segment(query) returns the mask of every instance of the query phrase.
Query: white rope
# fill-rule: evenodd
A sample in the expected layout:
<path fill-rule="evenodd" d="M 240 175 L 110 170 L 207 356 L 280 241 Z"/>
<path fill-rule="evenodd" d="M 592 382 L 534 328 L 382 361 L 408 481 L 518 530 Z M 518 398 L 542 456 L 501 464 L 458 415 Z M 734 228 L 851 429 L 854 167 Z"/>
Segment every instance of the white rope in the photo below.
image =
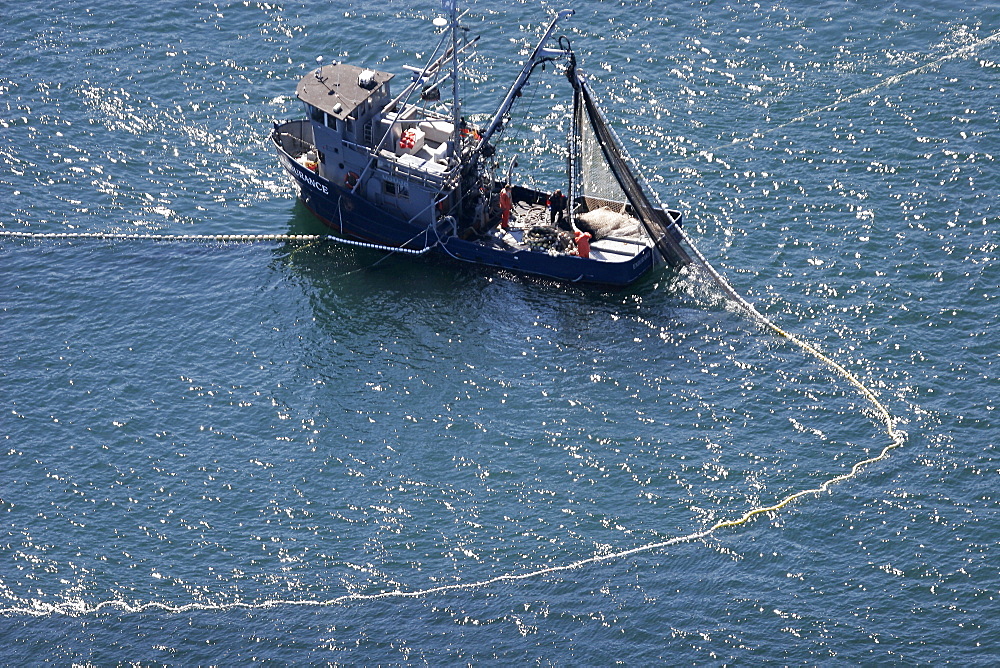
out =
<path fill-rule="evenodd" d="M 79 232 L 44 233 L 0 230 L 0 237 L 27 239 L 48 239 L 134 240 L 206 242 L 207 241 L 242 242 L 280 241 L 291 242 L 305 242 L 328 241 L 340 244 L 372 249 L 395 253 L 404 253 L 414 255 L 421 255 L 431 250 L 433 246 L 417 249 L 403 248 L 345 239 L 331 235 L 287 234 L 192 234 L 188 235 L 141 233 Z"/>
<path fill-rule="evenodd" d="M 707 260 L 681 230 L 682 238 L 697 258 L 699 263 L 726 294 L 763 325 L 809 352 L 828 365 L 858 389 L 875 408 L 891 440 L 880 452 L 855 462 L 848 471 L 827 479 L 817 486 L 791 493 L 773 503 L 752 508 L 736 518 L 719 520 L 707 528 L 695 532 L 605 554 L 593 555 L 564 564 L 545 567 L 518 573 L 507 573 L 485 579 L 405 590 L 399 588 L 372 593 L 353 593 L 326 599 L 268 599 L 252 602 L 170 604 L 163 602 L 130 603 L 121 599 L 108 600 L 91 604 L 78 600 L 50 603 L 32 599 L 0 609 L 0 616 L 16 615 L 45 616 L 58 614 L 75 616 L 94 614 L 107 609 L 117 609 L 127 613 L 138 613 L 158 610 L 173 613 L 182 613 L 200 610 L 228 611 L 237 609 L 254 610 L 286 606 L 326 607 L 354 602 L 408 598 L 420 598 L 438 594 L 479 589 L 506 582 L 511 583 L 574 570 L 593 564 L 622 559 L 682 543 L 706 539 L 720 530 L 745 525 L 759 515 L 777 512 L 800 498 L 828 492 L 833 485 L 857 477 L 865 466 L 887 459 L 891 451 L 902 446 L 907 435 L 895 426 L 896 421 L 874 393 L 851 372 L 811 344 L 779 328 L 737 292 L 729 283 Z M 204 239 L 234 236 L 243 236 L 305 240 L 326 239 L 324 235 L 199 235 Z M 145 238 L 165 235 L 98 235 L 98 238 Z M 33 237 L 58 235 L 8 234 L 0 230 L 0 235 Z M 171 240 L 181 238 L 166 236 Z"/>

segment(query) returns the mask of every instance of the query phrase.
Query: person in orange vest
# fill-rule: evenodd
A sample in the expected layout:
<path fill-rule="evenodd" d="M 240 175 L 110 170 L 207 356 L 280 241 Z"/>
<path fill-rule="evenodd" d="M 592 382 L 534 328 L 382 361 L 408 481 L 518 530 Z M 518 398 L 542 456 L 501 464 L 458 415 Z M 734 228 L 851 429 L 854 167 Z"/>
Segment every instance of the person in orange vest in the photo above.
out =
<path fill-rule="evenodd" d="M 509 229 L 509 222 L 513 205 L 511 193 L 511 187 L 508 183 L 502 189 L 499 196 L 499 204 L 501 215 L 501 219 L 500 224 L 503 229 Z"/>
<path fill-rule="evenodd" d="M 584 258 L 588 258 L 590 254 L 590 242 L 592 235 L 588 232 L 584 232 L 578 229 L 575 232 L 575 240 L 577 247 L 577 256 Z"/>

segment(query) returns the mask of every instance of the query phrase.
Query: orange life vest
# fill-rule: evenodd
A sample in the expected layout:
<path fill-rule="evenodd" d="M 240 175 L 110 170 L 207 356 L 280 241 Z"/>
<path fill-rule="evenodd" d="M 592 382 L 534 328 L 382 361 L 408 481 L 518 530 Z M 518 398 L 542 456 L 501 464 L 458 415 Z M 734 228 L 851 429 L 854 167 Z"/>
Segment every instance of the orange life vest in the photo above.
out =
<path fill-rule="evenodd" d="M 592 235 L 587 232 L 576 231 L 575 235 L 575 239 L 577 247 L 577 254 L 583 258 L 589 258 L 590 252 L 590 242 Z"/>

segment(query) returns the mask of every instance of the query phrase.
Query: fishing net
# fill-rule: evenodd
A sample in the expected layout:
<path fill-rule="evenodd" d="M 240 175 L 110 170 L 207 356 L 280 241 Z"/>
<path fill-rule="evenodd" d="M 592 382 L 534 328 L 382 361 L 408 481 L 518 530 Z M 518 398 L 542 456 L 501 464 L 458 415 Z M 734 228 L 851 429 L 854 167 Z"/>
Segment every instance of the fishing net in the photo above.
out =
<path fill-rule="evenodd" d="M 612 236 L 636 237 L 640 235 L 640 227 L 653 241 L 668 264 L 677 265 L 689 264 L 690 259 L 669 227 L 675 222 L 665 212 L 656 209 L 650 202 L 642 185 L 633 173 L 624 157 L 618 141 L 582 77 L 577 77 L 575 83 L 574 108 L 575 146 L 571 148 L 571 201 L 577 203 L 573 215 L 573 224 L 592 233 L 596 239 Z"/>

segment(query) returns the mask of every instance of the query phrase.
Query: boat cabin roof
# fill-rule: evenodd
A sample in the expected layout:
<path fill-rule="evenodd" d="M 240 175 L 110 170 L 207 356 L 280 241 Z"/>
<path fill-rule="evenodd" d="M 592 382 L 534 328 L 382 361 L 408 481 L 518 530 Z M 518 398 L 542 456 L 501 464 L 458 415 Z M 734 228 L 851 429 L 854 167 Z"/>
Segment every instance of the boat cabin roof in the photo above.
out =
<path fill-rule="evenodd" d="M 314 70 L 300 80 L 296 90 L 297 97 L 304 102 L 315 107 L 340 120 L 345 120 L 356 109 L 369 99 L 381 93 L 383 86 L 393 78 L 393 74 L 342 63 L 335 63 Z"/>

